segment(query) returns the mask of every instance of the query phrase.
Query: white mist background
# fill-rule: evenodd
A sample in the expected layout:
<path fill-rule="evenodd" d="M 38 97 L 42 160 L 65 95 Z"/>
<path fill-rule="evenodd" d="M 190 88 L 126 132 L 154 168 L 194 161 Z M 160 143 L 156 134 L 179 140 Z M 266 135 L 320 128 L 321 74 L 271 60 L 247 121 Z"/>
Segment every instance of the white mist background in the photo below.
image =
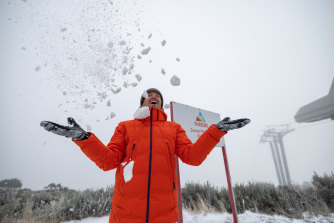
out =
<path fill-rule="evenodd" d="M 330 174 L 333 170 L 334 122 L 329 120 L 307 124 L 295 124 L 293 117 L 300 107 L 327 94 L 334 77 L 334 24 L 334 1 L 213 1 L 111 1 L 98 1 L 91 3 L 84 1 L 16 1 L 10 0 L 0 2 L 0 97 L 1 101 L 0 130 L 0 179 L 20 178 L 26 188 L 41 189 L 53 182 L 75 189 L 98 188 L 114 184 L 114 170 L 104 172 L 88 159 L 71 140 L 47 132 L 38 125 L 43 119 L 66 125 L 66 117 L 74 117 L 82 127 L 91 126 L 94 133 L 107 145 L 118 122 L 130 119 L 139 105 L 140 96 L 146 88 L 155 87 L 161 90 L 165 102 L 174 101 L 220 113 L 222 118 L 229 116 L 233 118 L 250 118 L 252 122 L 242 129 L 229 132 L 225 137 L 231 174 L 233 183 L 245 183 L 255 181 L 278 183 L 269 145 L 258 142 L 266 125 L 289 124 L 296 129 L 283 138 L 292 181 L 299 184 L 310 181 L 314 172 Z M 216 147 L 200 167 L 181 166 L 181 184 L 188 182 L 208 182 L 219 187 L 227 185 L 221 149 Z M 111 76 L 122 88 L 121 92 L 113 95 L 103 78 Z M 122 61 L 124 54 L 135 66 L 132 74 L 122 75 Z M 125 54 L 117 44 L 124 39 L 129 48 L 133 47 L 131 54 Z M 180 86 L 172 86 L 169 79 L 176 74 L 181 80 Z M 148 46 L 152 48 L 148 55 L 142 55 L 142 60 L 136 57 L 142 49 Z M 84 109 L 85 98 L 96 103 L 94 109 Z M 122 82 L 137 83 L 136 87 L 123 88 Z M 114 43 L 113 53 L 107 50 L 110 40 Z M 99 94 L 105 91 L 108 97 L 101 102 Z M 113 119 L 104 120 L 112 111 L 117 115 Z M 139 73 L 143 79 L 139 82 L 133 77 Z M 160 46 L 163 40 L 167 41 L 165 47 Z M 109 99 L 112 106 L 105 106 Z M 161 72 L 162 68 L 166 70 L 165 76 Z M 110 61 L 101 65 L 106 58 Z"/>

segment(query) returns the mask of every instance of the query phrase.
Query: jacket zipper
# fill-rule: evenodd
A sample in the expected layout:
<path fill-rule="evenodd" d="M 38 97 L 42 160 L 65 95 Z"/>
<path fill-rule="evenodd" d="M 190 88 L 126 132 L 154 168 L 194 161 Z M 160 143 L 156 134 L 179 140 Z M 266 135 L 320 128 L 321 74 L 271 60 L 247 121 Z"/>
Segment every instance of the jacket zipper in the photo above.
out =
<path fill-rule="evenodd" d="M 149 215 L 150 193 L 150 189 L 151 175 L 151 171 L 152 155 L 152 123 L 153 109 L 151 109 L 150 120 L 150 151 L 149 168 L 148 184 L 147 197 L 147 201 L 146 218 L 146 223 L 150 222 L 149 221 Z"/>
<path fill-rule="evenodd" d="M 173 184 L 173 188 L 175 191 L 175 184 L 173 171 L 171 158 L 170 155 L 171 154 L 170 151 L 168 143 L 166 143 L 168 150 L 168 158 L 170 165 L 170 171 L 172 179 Z"/>

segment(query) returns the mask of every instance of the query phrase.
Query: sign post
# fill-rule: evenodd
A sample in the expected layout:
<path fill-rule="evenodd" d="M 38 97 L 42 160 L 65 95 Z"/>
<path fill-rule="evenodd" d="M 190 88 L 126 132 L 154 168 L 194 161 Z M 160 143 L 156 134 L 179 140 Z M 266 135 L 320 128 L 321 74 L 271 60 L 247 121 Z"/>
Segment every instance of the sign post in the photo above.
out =
<path fill-rule="evenodd" d="M 237 213 L 236 205 L 235 203 L 233 190 L 232 185 L 229 169 L 228 161 L 225 147 L 223 145 L 222 149 L 224 161 L 225 166 L 226 176 L 228 184 L 229 194 L 231 208 L 233 215 L 234 223 L 236 223 L 238 222 Z"/>
<path fill-rule="evenodd" d="M 170 102 L 171 120 L 172 122 L 176 122 L 181 125 L 186 132 L 189 139 L 194 143 L 205 130 L 212 124 L 218 123 L 221 119 L 219 114 L 186 105 L 179 103 L 174 102 Z M 237 211 L 234 198 L 233 191 L 229 169 L 224 138 L 222 137 L 220 141 L 216 146 L 222 147 L 224 161 L 226 174 L 228 185 L 230 202 L 233 215 L 234 223 L 238 223 Z M 179 214 L 179 218 L 178 223 L 183 223 L 182 208 L 182 202 L 180 181 L 180 177 L 179 164 L 178 158 L 175 154 L 176 171 L 177 181 L 178 206 Z"/>

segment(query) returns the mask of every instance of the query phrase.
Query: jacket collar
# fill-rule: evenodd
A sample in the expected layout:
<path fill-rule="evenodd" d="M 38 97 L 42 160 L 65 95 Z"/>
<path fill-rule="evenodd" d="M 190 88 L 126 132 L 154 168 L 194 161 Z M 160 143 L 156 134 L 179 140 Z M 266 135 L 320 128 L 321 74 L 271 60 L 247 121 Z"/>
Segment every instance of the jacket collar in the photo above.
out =
<path fill-rule="evenodd" d="M 151 112 L 152 114 L 152 121 L 166 121 L 167 119 L 167 114 L 161 109 L 149 107 L 144 106 L 146 107 L 142 107 L 138 108 L 134 115 L 135 120 L 136 119 L 143 120 L 143 121 L 150 120 Z"/>

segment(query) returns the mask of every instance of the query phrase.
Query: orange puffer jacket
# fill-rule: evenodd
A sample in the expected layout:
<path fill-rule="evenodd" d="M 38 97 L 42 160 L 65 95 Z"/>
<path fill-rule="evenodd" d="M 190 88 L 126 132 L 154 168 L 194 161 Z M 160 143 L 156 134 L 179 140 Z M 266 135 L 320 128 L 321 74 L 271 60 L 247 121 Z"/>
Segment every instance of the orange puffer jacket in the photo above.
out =
<path fill-rule="evenodd" d="M 174 155 L 176 154 L 183 162 L 192 165 L 200 165 L 226 132 L 221 131 L 213 125 L 206 130 L 194 144 L 190 141 L 185 132 L 179 124 L 167 121 L 167 115 L 160 109 L 150 108 L 150 117 L 143 119 L 136 119 L 119 123 L 110 142 L 106 146 L 93 134 L 86 140 L 78 141 L 74 141 L 89 158 L 96 163 L 97 166 L 106 171 L 117 168 L 114 192 L 112 200 L 112 208 L 109 223 L 119 222 L 122 223 L 141 223 L 145 222 L 156 223 L 175 223 L 178 219 L 175 165 Z M 128 166 L 127 173 L 124 172 Z"/>

